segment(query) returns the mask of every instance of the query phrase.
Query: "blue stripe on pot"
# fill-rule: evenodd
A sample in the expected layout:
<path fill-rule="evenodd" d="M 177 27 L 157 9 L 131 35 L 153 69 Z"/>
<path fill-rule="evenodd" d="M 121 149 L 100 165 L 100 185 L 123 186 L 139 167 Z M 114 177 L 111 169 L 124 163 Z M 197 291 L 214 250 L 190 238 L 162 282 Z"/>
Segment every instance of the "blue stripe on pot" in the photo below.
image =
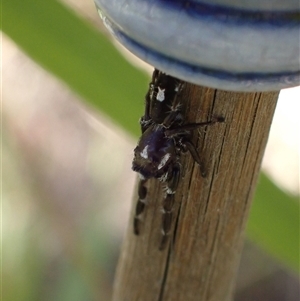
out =
<path fill-rule="evenodd" d="M 266 10 L 244 9 L 218 5 L 214 5 L 199 1 L 163 0 L 114 0 L 108 1 L 96 0 L 103 19 L 110 30 L 124 46 L 143 60 L 172 75 L 187 81 L 220 89 L 246 91 L 259 91 L 276 90 L 300 84 L 300 42 L 300 10 L 279 10 Z"/>

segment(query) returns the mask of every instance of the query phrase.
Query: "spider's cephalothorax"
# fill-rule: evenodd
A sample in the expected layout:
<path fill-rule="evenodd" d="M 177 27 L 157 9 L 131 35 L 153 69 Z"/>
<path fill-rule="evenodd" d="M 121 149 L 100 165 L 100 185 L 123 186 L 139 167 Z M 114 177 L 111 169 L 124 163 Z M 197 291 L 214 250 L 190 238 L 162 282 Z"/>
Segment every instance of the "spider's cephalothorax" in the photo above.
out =
<path fill-rule="evenodd" d="M 180 176 L 180 157 L 182 152 L 189 151 L 194 159 L 200 166 L 202 176 L 205 176 L 205 171 L 195 147 L 190 140 L 190 135 L 191 131 L 199 127 L 211 124 L 217 122 L 222 122 L 223 118 L 215 118 L 211 121 L 202 123 L 185 123 L 184 119 L 185 107 L 183 103 L 179 101 L 179 96 L 184 84 L 181 80 L 175 78 L 155 69 L 152 78 L 146 98 L 146 103 L 145 114 L 140 121 L 142 131 L 142 135 L 137 146 L 134 150 L 134 157 L 132 165 L 133 170 L 140 174 L 140 180 L 138 188 L 138 200 L 135 213 L 134 222 L 134 232 L 137 236 L 140 231 L 140 215 L 144 212 L 147 195 L 146 181 L 150 178 L 156 178 L 166 183 L 166 188 L 164 198 L 162 204 L 162 237 L 160 249 L 163 249 L 166 244 L 168 235 L 170 234 L 172 218 L 172 212 L 174 201 L 174 197 Z"/>

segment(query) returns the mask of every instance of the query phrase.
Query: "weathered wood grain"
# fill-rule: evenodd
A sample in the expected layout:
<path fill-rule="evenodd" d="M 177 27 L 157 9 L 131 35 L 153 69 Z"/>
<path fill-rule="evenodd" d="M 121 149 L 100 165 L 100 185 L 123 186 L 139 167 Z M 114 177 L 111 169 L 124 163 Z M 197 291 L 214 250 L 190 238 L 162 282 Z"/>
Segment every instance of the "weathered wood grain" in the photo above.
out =
<path fill-rule="evenodd" d="M 140 236 L 133 235 L 132 223 L 133 213 L 137 198 L 135 194 L 131 216 L 120 257 L 115 280 L 113 301 L 227 301 L 231 300 L 244 237 L 244 231 L 268 136 L 279 92 L 257 93 L 247 93 L 227 92 L 186 84 L 181 96 L 188 104 L 187 117 L 188 122 L 201 122 L 210 120 L 212 116 L 224 116 L 225 122 L 206 127 L 195 131 L 193 137 L 200 155 L 204 162 L 207 170 L 207 177 L 202 179 L 199 167 L 188 152 L 182 156 L 182 177 L 175 197 L 173 229 L 167 248 L 161 252 L 158 248 L 160 240 L 162 188 L 158 180 L 150 180 L 147 184 L 150 201 L 143 216 Z"/>

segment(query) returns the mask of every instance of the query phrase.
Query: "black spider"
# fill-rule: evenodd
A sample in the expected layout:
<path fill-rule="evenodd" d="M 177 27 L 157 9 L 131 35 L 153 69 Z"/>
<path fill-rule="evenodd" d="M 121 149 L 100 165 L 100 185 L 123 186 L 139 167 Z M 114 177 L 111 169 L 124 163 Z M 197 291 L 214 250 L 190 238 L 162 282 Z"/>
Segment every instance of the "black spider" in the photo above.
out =
<path fill-rule="evenodd" d="M 146 103 L 145 114 L 140 121 L 142 131 L 142 135 L 137 146 L 134 150 L 134 157 L 132 165 L 132 169 L 140 174 L 140 180 L 138 188 L 138 198 L 134 219 L 134 232 L 137 236 L 140 231 L 140 215 L 144 212 L 147 194 L 146 182 L 150 178 L 157 178 L 161 181 L 166 183 L 165 195 L 162 204 L 162 237 L 160 249 L 163 249 L 166 244 L 168 235 L 170 234 L 172 219 L 172 212 L 174 201 L 174 196 L 179 182 L 181 165 L 179 161 L 182 152 L 189 151 L 194 159 L 200 166 L 201 173 L 204 178 L 205 172 L 203 165 L 195 147 L 190 139 L 191 131 L 199 127 L 209 125 L 218 122 L 223 122 L 223 118 L 215 118 L 210 122 L 184 124 L 184 106 L 179 100 L 178 96 L 182 90 L 184 82 L 155 69 L 152 78 L 146 98 Z"/>

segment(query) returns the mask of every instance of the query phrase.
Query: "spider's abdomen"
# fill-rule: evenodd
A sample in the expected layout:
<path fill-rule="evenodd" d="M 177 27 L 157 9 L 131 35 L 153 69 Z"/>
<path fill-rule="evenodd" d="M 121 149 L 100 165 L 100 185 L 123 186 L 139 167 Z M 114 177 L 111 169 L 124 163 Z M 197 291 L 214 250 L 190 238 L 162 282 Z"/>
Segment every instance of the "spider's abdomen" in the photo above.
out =
<path fill-rule="evenodd" d="M 149 178 L 153 177 L 158 178 L 168 171 L 168 167 L 175 157 L 175 148 L 173 139 L 171 139 L 165 136 L 165 127 L 157 125 L 152 125 L 144 132 L 137 146 L 134 151 L 134 157 L 132 167 L 133 170 L 138 172 L 145 178 Z"/>

